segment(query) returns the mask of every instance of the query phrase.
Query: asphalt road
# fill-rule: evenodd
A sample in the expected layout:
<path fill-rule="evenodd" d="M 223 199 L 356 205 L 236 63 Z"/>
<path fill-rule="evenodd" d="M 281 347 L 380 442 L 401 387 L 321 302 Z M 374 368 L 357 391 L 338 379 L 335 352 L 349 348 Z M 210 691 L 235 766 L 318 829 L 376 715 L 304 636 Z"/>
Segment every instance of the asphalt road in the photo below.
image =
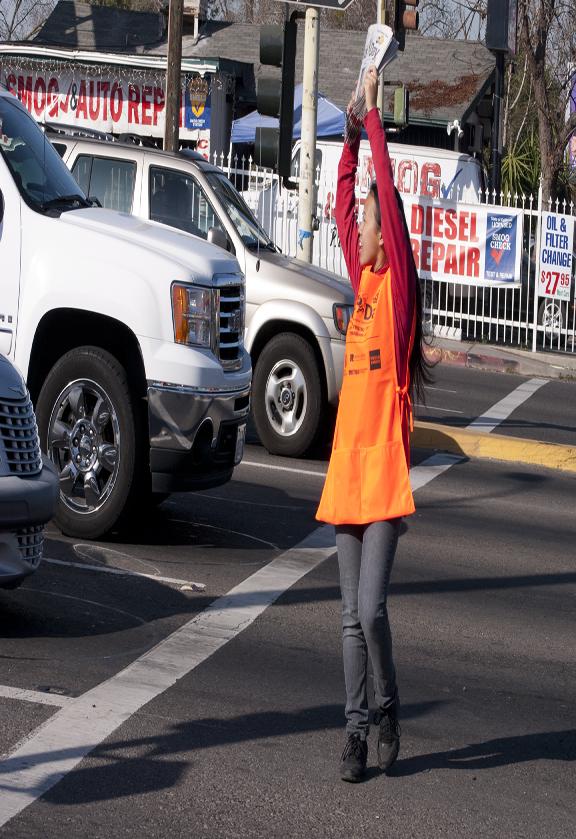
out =
<path fill-rule="evenodd" d="M 477 417 L 487 411 L 496 403 L 529 379 L 519 376 L 444 365 L 439 365 L 433 370 L 434 382 L 426 390 L 425 404 L 416 404 L 415 413 L 417 419 L 459 427 L 466 427 Z M 493 433 L 568 445 L 576 445 L 576 382 L 555 379 L 548 381 L 518 408 L 511 413 Z"/>
<path fill-rule="evenodd" d="M 79 544 L 50 530 L 43 568 L 18 591 L 1 593 L 0 726 L 0 837 L 34 837 L 341 837 L 570 839 L 576 823 L 575 776 L 576 755 L 574 637 L 576 598 L 574 478 L 543 470 L 479 462 L 445 462 L 441 475 L 424 452 L 415 452 L 416 476 L 425 485 L 416 491 L 417 513 L 405 523 L 393 575 L 390 605 L 402 702 L 402 749 L 393 774 L 385 778 L 375 768 L 375 748 L 371 745 L 368 781 L 355 787 L 339 782 L 337 769 L 344 738 L 337 568 L 334 555 L 308 539 L 319 531 L 314 516 L 326 465 L 323 460 L 295 462 L 271 457 L 252 444 L 231 484 L 195 496 L 176 495 L 145 520 L 101 543 Z M 146 666 L 147 656 L 156 657 L 137 684 L 121 679 L 131 666 Z M 185 641 L 193 619 L 206 623 L 196 645 Z M 39 777 L 53 779 L 64 777 L 38 798 Z M 487 403 L 471 403 L 471 419 L 494 403 L 494 391 Z M 143 685 L 147 699 L 133 702 L 133 693 Z M 10 805 L 19 811 L 6 822 Z"/>

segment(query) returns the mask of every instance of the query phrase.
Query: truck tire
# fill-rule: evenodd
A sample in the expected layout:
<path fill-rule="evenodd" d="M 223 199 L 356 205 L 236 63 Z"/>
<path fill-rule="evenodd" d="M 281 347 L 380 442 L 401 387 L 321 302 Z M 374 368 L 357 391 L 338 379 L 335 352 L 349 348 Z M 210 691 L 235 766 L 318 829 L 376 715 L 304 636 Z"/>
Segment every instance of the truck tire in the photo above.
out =
<path fill-rule="evenodd" d="M 314 350 L 306 339 L 296 333 L 279 333 L 266 344 L 257 361 L 253 379 L 253 416 L 260 440 L 269 453 L 291 457 L 299 457 L 308 452 L 321 432 L 324 413 L 322 380 Z"/>
<path fill-rule="evenodd" d="M 141 457 L 141 433 L 135 414 L 132 397 L 125 370 L 111 354 L 97 347 L 83 346 L 70 351 L 59 359 L 48 374 L 37 400 L 36 414 L 42 448 L 54 463 L 60 475 L 60 499 L 55 521 L 65 535 L 95 540 L 110 531 L 118 521 L 147 470 L 147 460 Z"/>

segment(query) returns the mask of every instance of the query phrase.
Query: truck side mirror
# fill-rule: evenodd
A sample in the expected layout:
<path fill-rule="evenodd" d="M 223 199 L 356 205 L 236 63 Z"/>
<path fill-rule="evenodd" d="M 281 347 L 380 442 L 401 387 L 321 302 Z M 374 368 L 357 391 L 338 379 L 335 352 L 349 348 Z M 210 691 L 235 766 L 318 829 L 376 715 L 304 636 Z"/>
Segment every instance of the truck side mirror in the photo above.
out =
<path fill-rule="evenodd" d="M 219 228 L 214 227 L 210 227 L 209 229 L 207 238 L 209 242 L 218 246 L 226 250 L 230 249 L 229 248 L 229 242 L 226 233 Z"/>
<path fill-rule="evenodd" d="M 4 214 L 4 210 L 5 208 L 3 194 L 1 190 L 0 191 L 0 224 L 2 223 Z"/>

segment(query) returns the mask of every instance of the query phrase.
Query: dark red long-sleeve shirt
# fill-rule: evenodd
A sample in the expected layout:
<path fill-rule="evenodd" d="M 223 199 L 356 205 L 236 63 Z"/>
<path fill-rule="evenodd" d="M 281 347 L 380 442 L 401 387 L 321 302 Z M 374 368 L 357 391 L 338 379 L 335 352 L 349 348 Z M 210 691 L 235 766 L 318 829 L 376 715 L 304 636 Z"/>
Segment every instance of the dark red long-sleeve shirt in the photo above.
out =
<path fill-rule="evenodd" d="M 385 134 L 382 127 L 378 110 L 373 107 L 366 116 L 365 124 L 370 144 L 378 192 L 381 215 L 381 231 L 388 262 L 379 273 L 384 273 L 390 266 L 392 298 L 394 307 L 396 364 L 399 383 L 405 384 L 416 288 L 410 245 L 395 194 L 392 169 Z M 335 212 L 335 217 L 340 240 L 353 289 L 358 292 L 362 270 L 359 253 L 359 234 L 355 211 L 355 180 L 360 140 L 359 136 L 351 146 L 345 143 L 339 165 Z"/>

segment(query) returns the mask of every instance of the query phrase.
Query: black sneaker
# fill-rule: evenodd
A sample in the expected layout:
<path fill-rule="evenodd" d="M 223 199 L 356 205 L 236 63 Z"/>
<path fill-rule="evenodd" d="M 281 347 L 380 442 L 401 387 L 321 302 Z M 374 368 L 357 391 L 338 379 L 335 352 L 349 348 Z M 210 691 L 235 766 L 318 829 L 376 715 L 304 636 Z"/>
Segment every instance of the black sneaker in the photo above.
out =
<path fill-rule="evenodd" d="M 368 749 L 366 740 L 362 740 L 359 734 L 350 734 L 348 738 L 341 758 L 340 771 L 340 776 L 343 781 L 352 782 L 360 782 L 365 775 L 367 762 L 367 753 Z"/>
<path fill-rule="evenodd" d="M 399 752 L 399 746 L 401 730 L 398 721 L 398 707 L 396 702 L 393 705 L 386 709 L 377 713 L 375 721 L 379 724 L 379 732 L 377 750 L 378 765 L 382 771 L 388 770 L 396 760 Z"/>

